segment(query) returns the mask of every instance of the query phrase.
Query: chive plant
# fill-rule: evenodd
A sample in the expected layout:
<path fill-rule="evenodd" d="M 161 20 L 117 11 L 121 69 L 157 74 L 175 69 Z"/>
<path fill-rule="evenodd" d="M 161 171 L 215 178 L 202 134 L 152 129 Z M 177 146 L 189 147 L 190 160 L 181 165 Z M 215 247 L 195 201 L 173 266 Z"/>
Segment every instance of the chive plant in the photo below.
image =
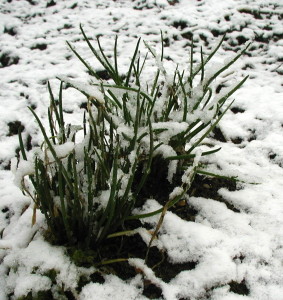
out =
<path fill-rule="evenodd" d="M 21 135 L 19 132 L 21 155 L 17 173 L 20 178 L 21 188 L 33 198 L 35 205 L 45 216 L 48 228 L 56 243 L 86 247 L 98 248 L 106 238 L 122 235 L 125 221 L 131 219 L 145 218 L 161 212 L 160 226 L 166 210 L 180 200 L 189 189 L 198 168 L 198 163 L 202 155 L 209 155 L 220 150 L 219 148 L 204 152 L 198 150 L 203 141 L 213 130 L 230 107 L 233 102 L 227 103 L 227 99 L 244 84 L 247 78 L 228 88 L 220 95 L 215 95 L 213 81 L 233 64 L 246 50 L 248 45 L 232 59 L 213 72 L 206 73 L 207 64 L 222 45 L 224 36 L 209 55 L 204 55 L 201 48 L 199 65 L 194 63 L 194 52 L 192 43 L 188 72 L 176 68 L 172 75 L 164 68 L 163 42 L 161 38 L 162 50 L 160 56 L 150 45 L 145 43 L 146 48 L 156 61 L 156 72 L 152 85 L 144 84 L 143 72 L 149 55 L 142 59 L 140 52 L 140 38 L 137 43 L 126 73 L 121 75 L 118 67 L 117 46 L 117 36 L 114 43 L 113 62 L 107 57 L 98 38 L 96 49 L 92 44 L 81 26 L 81 32 L 90 50 L 111 78 L 104 81 L 99 75 L 69 42 L 69 47 L 87 69 L 90 76 L 90 82 L 83 83 L 64 77 L 60 77 L 61 82 L 58 99 L 56 101 L 49 83 L 50 105 L 48 112 L 50 134 L 48 133 L 34 110 L 30 108 L 44 137 L 44 141 L 41 149 L 33 149 L 30 154 L 25 151 Z M 142 189 L 146 189 L 149 176 L 159 164 L 153 162 L 161 157 L 158 162 L 168 164 L 167 182 L 172 182 L 173 176 L 185 169 L 181 181 L 181 186 L 174 189 L 163 209 L 140 215 L 134 215 L 133 212 Z M 78 90 L 87 97 L 87 109 L 80 127 L 65 123 L 63 111 L 63 89 L 64 85 Z M 20 170 L 27 165 L 23 161 L 32 164 L 33 172 L 28 173 Z M 78 130 L 83 132 L 83 139 L 78 142 L 76 138 Z"/>

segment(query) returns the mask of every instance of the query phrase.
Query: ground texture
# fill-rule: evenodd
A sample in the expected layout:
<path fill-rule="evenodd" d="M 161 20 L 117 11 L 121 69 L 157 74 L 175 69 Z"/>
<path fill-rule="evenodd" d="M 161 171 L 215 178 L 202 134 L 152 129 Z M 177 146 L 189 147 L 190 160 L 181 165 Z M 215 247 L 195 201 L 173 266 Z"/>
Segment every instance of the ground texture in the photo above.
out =
<path fill-rule="evenodd" d="M 153 299 L 274 300 L 283 300 L 283 235 L 283 199 L 282 195 L 283 177 L 283 38 L 283 1 L 261 0 L 170 0 L 104 0 L 88 1 L 2 0 L 0 6 L 0 194 L 0 299 L 32 299 L 32 295 L 41 299 L 78 299 L 82 300 L 107 299 Z M 55 89 L 60 85 L 55 76 L 62 75 L 83 79 L 87 76 L 83 65 L 75 58 L 66 45 L 66 40 L 72 43 L 95 68 L 101 68 L 90 54 L 79 30 L 80 23 L 84 26 L 86 33 L 94 38 L 100 36 L 103 47 L 111 53 L 115 35 L 119 36 L 119 51 L 121 68 L 126 68 L 138 36 L 153 45 L 160 43 L 160 29 L 165 37 L 165 56 L 168 61 L 173 61 L 188 69 L 189 53 L 192 37 L 197 50 L 202 45 L 205 52 L 211 49 L 222 35 L 226 34 L 225 42 L 217 55 L 215 63 L 228 59 L 248 41 L 254 41 L 249 50 L 234 66 L 238 80 L 249 74 L 249 79 L 233 98 L 237 99 L 210 140 L 210 144 L 221 146 L 222 150 L 209 158 L 208 170 L 228 176 L 237 176 L 241 181 L 234 185 L 224 181 L 198 177 L 185 207 L 177 208 L 167 214 L 153 250 L 158 252 L 157 263 L 161 260 L 160 253 L 164 254 L 166 263 L 152 270 L 146 266 L 141 258 L 131 258 L 127 266 L 128 274 L 124 279 L 122 273 L 108 268 L 101 275 L 91 266 L 77 266 L 66 254 L 66 248 L 53 246 L 44 240 L 39 230 L 45 223 L 39 213 L 36 225 L 31 228 L 32 204 L 13 184 L 13 175 L 10 169 L 10 161 L 18 151 L 17 130 L 22 129 L 25 144 L 30 148 L 41 143 L 42 138 L 27 106 L 32 106 L 43 120 L 47 121 L 48 94 L 46 86 L 48 80 Z M 82 118 L 84 97 L 73 90 L 64 94 L 64 105 L 67 121 L 80 124 Z M 141 210 L 145 212 L 159 207 L 158 201 L 150 199 Z M 148 228 L 153 228 L 159 218 L 153 217 L 143 225 Z M 141 238 L 130 241 L 138 246 L 147 241 L 141 229 Z M 225 78 L 221 78 L 218 89 L 225 87 Z M 148 81 L 153 77 L 148 71 Z"/>

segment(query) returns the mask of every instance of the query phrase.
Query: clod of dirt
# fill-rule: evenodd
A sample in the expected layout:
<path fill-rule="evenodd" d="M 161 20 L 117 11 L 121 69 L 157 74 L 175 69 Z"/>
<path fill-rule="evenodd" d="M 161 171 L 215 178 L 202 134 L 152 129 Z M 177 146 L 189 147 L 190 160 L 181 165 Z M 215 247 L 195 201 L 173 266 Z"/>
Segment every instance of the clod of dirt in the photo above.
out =
<path fill-rule="evenodd" d="M 274 160 L 276 157 L 278 155 L 272 152 L 270 152 L 268 156 L 270 160 Z"/>
<path fill-rule="evenodd" d="M 137 0 L 139 1 L 134 1 L 136 2 L 134 6 L 132 7 L 137 10 L 150 9 L 154 7 L 150 2 L 149 4 L 147 0 Z"/>
<path fill-rule="evenodd" d="M 79 278 L 77 290 L 80 293 L 83 287 L 91 282 L 94 283 L 98 283 L 103 284 L 105 281 L 104 277 L 102 276 L 100 272 L 96 272 L 87 277 L 84 275 L 83 275 Z"/>
<path fill-rule="evenodd" d="M 46 8 L 51 7 L 56 5 L 56 2 L 53 0 L 49 1 L 48 2 L 46 5 Z"/>
<path fill-rule="evenodd" d="M 39 84 L 46 86 L 48 81 L 48 79 L 41 79 L 43 80 L 39 80 Z"/>
<path fill-rule="evenodd" d="M 196 216 L 198 212 L 198 211 L 193 208 L 190 203 L 185 203 L 180 202 L 171 208 L 170 207 L 170 211 L 171 211 L 182 219 L 187 221 L 194 222 L 195 222 Z"/>
<path fill-rule="evenodd" d="M 9 211 L 9 207 L 5 207 L 0 211 L 3 213 L 7 213 Z"/>
<path fill-rule="evenodd" d="M 27 151 L 30 151 L 32 148 L 32 138 L 30 134 L 28 134 L 26 141 L 26 147 Z"/>
<path fill-rule="evenodd" d="M 227 86 L 223 84 L 219 84 L 216 88 L 215 93 L 216 91 L 216 94 L 220 93 L 221 89 L 227 87 Z"/>
<path fill-rule="evenodd" d="M 5 170 L 10 170 L 11 168 L 11 164 L 10 160 L 9 162 L 1 160 L 0 161 L 0 170 L 1 168 Z"/>
<path fill-rule="evenodd" d="M 144 289 L 142 294 L 148 298 L 149 299 L 160 299 L 162 295 L 162 290 L 160 288 L 153 284 L 148 282 L 145 282 L 144 285 Z"/>
<path fill-rule="evenodd" d="M 181 36 L 185 39 L 192 40 L 193 36 L 193 33 L 190 31 L 188 31 L 181 34 Z"/>
<path fill-rule="evenodd" d="M 31 47 L 31 50 L 33 50 L 37 49 L 42 51 L 47 49 L 47 44 L 45 43 L 38 43 Z"/>
<path fill-rule="evenodd" d="M 170 45 L 170 39 L 167 37 L 163 39 L 164 48 L 165 47 L 169 47 Z M 168 59 L 167 56 L 166 59 Z"/>
<path fill-rule="evenodd" d="M 15 122 L 10 122 L 8 123 L 9 131 L 7 135 L 8 136 L 12 136 L 18 134 L 19 130 L 21 132 L 23 132 L 25 128 L 20 121 L 13 121 Z"/>
<path fill-rule="evenodd" d="M 87 109 L 87 102 L 82 102 L 79 107 L 82 109 L 88 110 Z"/>
<path fill-rule="evenodd" d="M 33 295 L 32 292 L 29 292 L 26 296 L 22 296 L 16 299 L 19 300 L 52 300 L 54 299 L 51 291 L 40 291 L 35 295 Z"/>
<path fill-rule="evenodd" d="M 234 114 L 240 113 L 244 113 L 245 111 L 245 110 L 239 107 L 232 107 L 231 110 Z"/>
<path fill-rule="evenodd" d="M 231 292 L 241 295 L 249 295 L 250 292 L 245 282 L 245 280 L 243 280 L 243 281 L 239 283 L 234 281 L 232 281 L 229 283 L 230 289 Z"/>
<path fill-rule="evenodd" d="M 238 137 L 231 139 L 231 142 L 234 144 L 240 144 L 244 141 L 243 140 L 241 137 Z"/>
<path fill-rule="evenodd" d="M 255 133 L 255 130 L 253 130 L 252 129 L 251 134 L 248 139 L 248 143 L 249 142 L 253 141 L 257 139 L 257 137 Z"/>
<path fill-rule="evenodd" d="M 228 21 L 226 22 L 230 21 L 231 17 L 230 19 L 230 15 L 225 15 L 227 16 L 224 16 L 225 21 Z"/>
<path fill-rule="evenodd" d="M 247 8 L 244 8 L 237 10 L 241 13 L 250 14 L 256 19 L 263 19 L 262 15 L 261 15 L 260 11 Z"/>
<path fill-rule="evenodd" d="M 205 35 L 201 33 L 200 32 L 199 36 L 202 41 L 204 41 L 206 47 L 209 46 L 208 39 L 209 38 Z"/>
<path fill-rule="evenodd" d="M 235 181 L 221 178 L 211 177 L 207 177 L 197 174 L 194 181 L 192 185 L 190 194 L 191 196 L 200 197 L 211 199 L 224 203 L 227 207 L 229 209 L 239 214 L 240 210 L 235 207 L 223 198 L 218 194 L 218 190 L 221 188 L 226 188 L 230 191 L 235 191 L 237 186 Z"/>
<path fill-rule="evenodd" d="M 173 6 L 179 3 L 179 0 L 168 0 L 169 5 Z"/>
<path fill-rule="evenodd" d="M 256 34 L 255 37 L 255 41 L 258 42 L 268 44 L 270 40 L 270 37 L 266 36 L 263 35 L 265 34 Z"/>
<path fill-rule="evenodd" d="M 4 29 L 4 33 L 6 33 L 12 36 L 15 36 L 17 33 L 16 27 L 12 26 L 8 27 L 10 26 L 5 26 Z"/>
<path fill-rule="evenodd" d="M 211 32 L 215 38 L 216 37 L 217 37 L 221 35 L 222 34 L 219 30 L 215 29 L 212 29 Z"/>
<path fill-rule="evenodd" d="M 36 5 L 38 3 L 36 1 L 30 0 L 25 0 L 32 5 Z"/>
<path fill-rule="evenodd" d="M 213 131 L 214 136 L 213 136 L 217 141 L 224 142 L 224 143 L 227 142 L 227 141 L 222 132 L 220 128 L 219 127 L 215 127 L 215 129 Z"/>
<path fill-rule="evenodd" d="M 283 39 L 283 34 L 281 33 L 274 33 L 273 36 L 275 42 L 276 42 Z"/>
<path fill-rule="evenodd" d="M 246 43 L 249 39 L 246 37 L 242 35 L 241 35 L 236 38 L 238 42 L 238 45 L 242 45 Z"/>
<path fill-rule="evenodd" d="M 96 71 L 96 73 L 99 77 L 100 78 L 104 80 L 109 80 L 111 78 L 109 74 L 106 70 L 100 70 Z"/>
<path fill-rule="evenodd" d="M 183 20 L 178 20 L 180 21 L 174 21 L 172 25 L 174 25 L 172 26 L 178 29 L 181 29 L 182 30 L 188 27 L 188 23 L 187 22 Z"/>
<path fill-rule="evenodd" d="M 180 273 L 183 271 L 186 271 L 195 269 L 197 265 L 197 262 L 189 261 L 191 262 L 186 262 L 178 264 L 174 264 L 169 262 L 167 257 L 164 253 L 165 258 L 163 262 L 155 268 L 154 269 L 155 275 L 163 280 L 164 282 L 168 283 L 173 279 Z"/>
<path fill-rule="evenodd" d="M 76 8 L 78 4 L 76 3 L 74 3 L 71 7 L 70 5 L 70 9 L 75 9 Z"/>
<path fill-rule="evenodd" d="M 74 25 L 65 23 L 63 28 L 66 29 L 70 29 L 74 27 L 72 26 Z"/>
<path fill-rule="evenodd" d="M 164 160 L 164 158 L 160 155 L 156 155 L 153 159 L 151 166 L 151 171 L 147 178 L 145 183 L 141 190 L 140 190 L 136 204 L 136 207 L 139 207 L 143 205 L 146 199 L 153 198 L 157 200 L 161 205 L 165 205 L 169 198 L 168 198 L 173 189 L 173 185 L 169 183 L 167 179 L 168 167 L 168 162 Z M 145 167 L 144 163 L 140 163 L 137 168 L 137 169 L 133 184 L 133 192 L 135 191 L 143 175 L 143 171 Z"/>
<path fill-rule="evenodd" d="M 13 54 L 12 53 L 8 51 L 9 52 L 2 52 L 0 55 L 0 68 L 2 68 L 10 66 L 14 64 L 18 64 L 19 60 L 19 57 L 17 55 Z"/>
<path fill-rule="evenodd" d="M 235 262 L 239 261 L 238 262 L 242 263 L 246 257 L 242 254 L 240 254 L 236 255 L 234 258 L 233 256 L 233 261 Z"/>

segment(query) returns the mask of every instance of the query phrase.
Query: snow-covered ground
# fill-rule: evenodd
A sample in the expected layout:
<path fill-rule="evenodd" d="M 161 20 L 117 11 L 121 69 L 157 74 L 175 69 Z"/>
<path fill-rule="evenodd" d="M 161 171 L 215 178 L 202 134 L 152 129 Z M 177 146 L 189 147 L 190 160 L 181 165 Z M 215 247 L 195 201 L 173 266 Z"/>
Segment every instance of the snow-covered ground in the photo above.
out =
<path fill-rule="evenodd" d="M 52 288 L 51 278 L 45 276 L 49 270 L 57 269 L 56 282 L 81 300 L 108 299 L 147 299 L 143 294 L 141 273 L 126 282 L 113 275 L 105 275 L 105 284 L 89 283 L 77 294 L 76 287 L 81 274 L 90 274 L 94 270 L 76 267 L 64 253 L 64 249 L 49 245 L 37 231 L 44 221 L 38 213 L 37 224 L 31 228 L 32 204 L 13 183 L 13 176 L 9 168 L 10 159 L 14 157 L 18 146 L 17 127 L 24 126 L 23 138 L 34 146 L 42 142 L 37 126 L 27 106 L 33 106 L 41 118 L 46 121 L 49 99 L 46 83 L 49 79 L 54 89 L 58 88 L 57 75 L 64 75 L 79 78 L 87 77 L 83 66 L 67 47 L 65 41 L 71 42 L 95 67 L 99 66 L 90 54 L 78 28 L 81 22 L 89 36 L 102 36 L 101 40 L 105 50 L 111 52 L 116 34 L 119 38 L 119 51 L 121 68 L 126 67 L 139 36 L 153 45 L 159 42 L 161 29 L 166 40 L 165 56 L 186 69 L 189 58 L 190 39 L 192 32 L 197 46 L 208 50 L 217 42 L 222 34 L 227 33 L 227 38 L 215 59 L 220 62 L 228 58 L 248 40 L 254 41 L 247 55 L 241 58 L 234 67 L 238 80 L 249 74 L 249 79 L 234 97 L 236 101 L 221 122 L 220 128 L 227 142 L 213 141 L 223 149 L 209 158 L 210 170 L 229 176 L 238 176 L 243 182 L 236 191 L 218 190 L 222 197 L 236 208 L 238 212 L 230 210 L 225 204 L 211 199 L 192 197 L 188 200 L 198 213 L 195 222 L 187 222 L 170 212 L 166 215 L 157 244 L 164 248 L 173 262 L 197 261 L 195 269 L 182 272 L 167 284 L 158 278 L 139 259 L 131 259 L 131 264 L 144 271 L 149 280 L 161 288 L 164 299 L 263 300 L 283 300 L 283 79 L 283 2 L 272 0 L 132 0 L 55 1 L 37 0 L 1 0 L 0 8 L 0 183 L 0 299 L 15 299 L 28 293 Z M 85 98 L 74 90 L 67 91 L 64 97 L 64 104 L 67 120 L 75 124 L 81 122 L 82 114 L 80 107 Z M 242 295 L 234 293 L 228 284 L 233 281 L 246 284 L 250 294 Z M 155 200 L 150 200 L 145 209 L 159 206 Z M 157 217 L 150 219 L 153 223 L 157 221 Z"/>

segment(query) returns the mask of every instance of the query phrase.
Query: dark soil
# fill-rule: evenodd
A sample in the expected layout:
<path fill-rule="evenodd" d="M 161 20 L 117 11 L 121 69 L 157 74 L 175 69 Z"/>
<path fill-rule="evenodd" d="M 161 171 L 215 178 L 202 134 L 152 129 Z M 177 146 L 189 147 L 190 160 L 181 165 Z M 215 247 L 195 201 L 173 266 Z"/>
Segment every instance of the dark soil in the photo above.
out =
<path fill-rule="evenodd" d="M 170 184 L 167 179 L 168 166 L 168 162 L 164 160 L 161 156 L 155 156 L 152 162 L 150 174 L 148 175 L 147 180 L 140 192 L 137 200 L 136 207 L 139 207 L 143 205 L 147 199 L 152 198 L 156 199 L 161 205 L 165 205 L 169 198 L 169 195 L 172 191 L 174 187 L 178 184 L 178 180 Z M 141 179 L 143 174 L 143 169 L 147 166 L 141 163 L 138 167 L 136 172 L 136 176 L 134 180 L 133 186 L 133 190 L 135 191 Z"/>
<path fill-rule="evenodd" d="M 168 3 L 172 6 L 173 6 L 179 3 L 179 0 L 168 0 Z"/>
<path fill-rule="evenodd" d="M 188 27 L 188 23 L 184 20 L 180 20 L 178 21 L 174 21 L 172 25 L 173 25 L 173 27 L 177 28 L 182 30 Z"/>
<path fill-rule="evenodd" d="M 5 53 L 0 54 L 0 68 L 8 67 L 14 64 L 18 64 L 19 60 L 19 58 L 18 56 L 8 52 L 3 52 Z"/>
<path fill-rule="evenodd" d="M 213 131 L 214 136 L 212 137 L 217 140 L 224 143 L 227 142 L 227 141 L 222 132 L 220 128 L 218 127 L 216 127 Z M 232 138 L 231 141 L 234 144 L 241 144 L 243 141 L 244 140 L 240 137 L 234 137 L 236 138 Z M 236 108 L 234 108 L 233 111 L 234 114 L 238 113 L 245 112 L 240 109 Z M 253 136 L 252 139 L 247 140 L 249 141 L 255 139 Z"/>
<path fill-rule="evenodd" d="M 173 207 L 170 210 L 181 218 L 188 221 L 193 222 L 195 222 L 195 219 L 198 212 L 192 207 L 190 203 L 186 203 L 186 201 L 179 201 L 181 202 L 177 204 Z"/>
<path fill-rule="evenodd" d="M 4 29 L 4 33 L 6 33 L 12 36 L 15 36 L 17 34 L 17 30 L 16 27 L 10 26 L 12 27 L 6 27 L 5 25 Z"/>
<path fill-rule="evenodd" d="M 232 107 L 231 110 L 234 114 L 243 113 L 245 112 L 245 110 L 239 107 Z"/>
<path fill-rule="evenodd" d="M 11 168 L 11 163 L 9 160 L 8 162 L 6 161 L 0 160 L 0 169 L 6 170 L 10 170 Z"/>
<path fill-rule="evenodd" d="M 35 49 L 40 50 L 42 51 L 47 49 L 47 44 L 45 43 L 37 43 L 39 44 L 35 44 L 35 45 L 31 47 L 31 50 L 37 50 Z"/>
<path fill-rule="evenodd" d="M 39 291 L 35 297 L 34 295 L 33 297 L 32 292 L 30 292 L 26 295 L 28 296 L 23 296 L 17 299 L 18 300 L 47 300 L 54 299 L 52 295 L 52 292 L 50 291 Z"/>
<path fill-rule="evenodd" d="M 237 137 L 232 139 L 231 140 L 233 144 L 240 144 L 244 141 L 243 140 L 241 137 Z"/>
<path fill-rule="evenodd" d="M 228 283 L 229 289 L 229 291 L 233 292 L 233 293 L 245 296 L 245 295 L 249 295 L 250 291 L 247 286 L 244 279 L 242 282 L 240 282 L 232 281 Z M 216 285 L 206 290 L 206 293 L 205 298 L 201 298 L 203 299 L 210 300 L 212 297 L 213 292 L 215 289 L 223 287 L 225 285 L 219 284 Z M 191 299 L 187 299 L 181 298 L 185 300 L 189 300 Z"/>
<path fill-rule="evenodd" d="M 74 9 L 77 7 L 77 3 L 76 2 L 69 8 Z"/>
<path fill-rule="evenodd" d="M 214 137 L 213 135 L 214 139 L 216 139 L 218 141 L 223 142 L 227 142 L 227 141 L 222 132 L 220 128 L 219 127 L 215 127 L 215 129 L 213 131 Z"/>
<path fill-rule="evenodd" d="M 25 127 L 24 126 L 20 121 L 13 121 L 15 122 L 10 122 L 8 123 L 9 131 L 7 135 L 8 136 L 10 136 L 17 135 L 19 131 L 22 132 L 23 132 Z"/>
<path fill-rule="evenodd" d="M 229 283 L 230 289 L 230 291 L 240 295 L 249 295 L 249 291 L 250 292 L 246 284 L 245 280 L 243 280 L 243 281 L 239 283 L 234 281 L 232 281 Z"/>
<path fill-rule="evenodd" d="M 184 39 L 191 40 L 192 40 L 193 36 L 193 33 L 191 31 L 187 31 L 181 34 L 181 35 Z"/>
<path fill-rule="evenodd" d="M 30 151 L 32 148 L 32 138 L 30 134 L 28 134 L 26 141 L 26 143 L 25 147 L 27 151 Z"/>
<path fill-rule="evenodd" d="M 99 252 L 99 260 L 104 261 L 121 258 L 139 258 L 144 259 L 147 251 L 147 246 L 140 236 L 137 234 L 133 236 L 128 236 L 121 238 L 114 238 L 105 243 L 101 248 Z M 156 276 L 160 278 L 165 282 L 170 282 L 176 275 L 185 270 L 191 270 L 195 268 L 198 262 L 191 261 L 180 264 L 173 264 L 169 259 L 166 253 L 160 250 L 156 247 L 151 247 L 147 260 L 147 264 L 154 272 Z M 124 261 L 101 266 L 100 271 L 93 274 L 88 278 L 83 275 L 80 279 L 78 291 L 80 291 L 84 285 L 90 282 L 104 283 L 104 279 L 103 274 L 114 274 L 124 280 L 132 278 L 138 273 L 142 274 L 142 270 L 136 269 L 129 265 L 127 261 Z M 71 258 L 78 266 L 89 267 L 95 263 L 98 259 L 97 253 L 91 250 L 81 250 L 69 249 L 69 254 Z M 161 289 L 145 278 L 143 284 L 144 284 L 143 295 L 151 299 L 161 298 L 162 294 Z M 127 224 L 129 230 L 130 224 Z"/>
<path fill-rule="evenodd" d="M 217 93 L 215 94 L 219 94 L 222 89 L 223 88 L 228 87 L 226 85 L 221 83 L 222 84 L 219 84 L 216 88 L 215 92 Z"/>
<path fill-rule="evenodd" d="M 238 10 L 239 12 L 244 14 L 248 14 L 252 15 L 255 19 L 263 19 L 262 15 L 259 10 L 254 10 L 247 8 L 243 8 Z"/>
<path fill-rule="evenodd" d="M 236 183 L 235 181 L 231 179 L 232 180 L 222 178 L 208 177 L 201 175 L 197 174 L 194 181 L 192 185 L 190 194 L 191 196 L 207 198 L 213 199 L 223 203 L 227 206 L 227 208 L 239 214 L 240 210 L 235 207 L 218 194 L 218 190 L 221 188 L 225 188 L 229 190 L 230 191 L 235 191 L 237 187 L 236 188 Z"/>
<path fill-rule="evenodd" d="M 102 79 L 104 80 L 108 80 L 112 78 L 111 77 L 107 71 L 105 70 L 100 70 L 96 71 L 97 76 Z"/>
<path fill-rule="evenodd" d="M 46 8 L 51 7 L 56 5 L 56 2 L 53 0 L 49 1 L 48 1 L 46 5 Z"/>

